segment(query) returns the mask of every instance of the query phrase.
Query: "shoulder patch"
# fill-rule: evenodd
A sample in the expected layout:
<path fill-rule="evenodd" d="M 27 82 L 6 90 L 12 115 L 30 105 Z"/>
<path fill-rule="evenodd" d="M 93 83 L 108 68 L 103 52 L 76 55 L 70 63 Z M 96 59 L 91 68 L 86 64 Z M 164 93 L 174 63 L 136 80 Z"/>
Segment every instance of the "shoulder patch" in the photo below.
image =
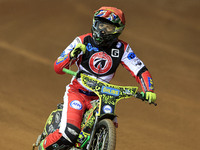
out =
<path fill-rule="evenodd" d="M 135 53 L 131 52 L 132 53 L 129 53 L 127 57 L 128 57 L 129 60 L 134 59 L 136 57 Z"/>

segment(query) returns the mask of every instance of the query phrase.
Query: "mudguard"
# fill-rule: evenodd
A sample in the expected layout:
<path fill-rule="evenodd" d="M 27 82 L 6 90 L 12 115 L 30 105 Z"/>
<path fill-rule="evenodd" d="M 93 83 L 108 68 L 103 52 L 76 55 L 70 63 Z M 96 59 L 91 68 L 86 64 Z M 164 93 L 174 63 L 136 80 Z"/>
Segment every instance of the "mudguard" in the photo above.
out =
<path fill-rule="evenodd" d="M 58 104 L 57 107 L 57 109 L 53 111 L 52 111 L 47 120 L 44 128 L 43 135 L 48 135 L 53 132 L 57 129 L 61 128 L 60 127 L 60 125 L 62 114 L 63 104 Z"/>

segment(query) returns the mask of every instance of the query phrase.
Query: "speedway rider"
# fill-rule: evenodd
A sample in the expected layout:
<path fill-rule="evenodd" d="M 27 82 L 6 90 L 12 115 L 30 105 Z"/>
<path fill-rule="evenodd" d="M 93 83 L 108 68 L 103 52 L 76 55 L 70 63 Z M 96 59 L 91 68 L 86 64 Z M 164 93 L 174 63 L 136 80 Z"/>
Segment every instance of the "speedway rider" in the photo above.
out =
<path fill-rule="evenodd" d="M 92 33 L 85 34 L 77 37 L 74 40 L 63 52 L 58 58 L 55 62 L 54 67 L 56 73 L 60 74 L 64 74 L 63 68 L 69 68 L 72 64 L 76 63 L 78 70 L 83 70 L 92 74 L 92 75 L 105 82 L 109 82 L 114 76 L 115 72 L 120 63 L 128 70 L 141 86 L 143 90 L 143 94 L 146 99 L 150 102 L 148 103 L 155 102 L 156 98 L 156 94 L 154 92 L 152 77 L 142 61 L 137 57 L 127 42 L 117 39 L 122 32 L 125 26 L 125 19 L 124 14 L 121 10 L 114 7 L 102 7 L 95 11 L 93 20 Z M 47 150 L 60 149 L 64 147 L 70 147 L 74 145 L 78 137 L 80 131 L 82 118 L 84 113 L 86 109 L 90 109 L 92 107 L 90 103 L 91 100 L 98 99 L 97 95 L 85 88 L 82 84 L 80 78 L 73 78 L 70 84 L 66 86 L 66 91 L 64 97 L 64 102 L 60 128 L 51 134 L 46 137 L 41 143 L 39 147 L 40 150 Z"/>

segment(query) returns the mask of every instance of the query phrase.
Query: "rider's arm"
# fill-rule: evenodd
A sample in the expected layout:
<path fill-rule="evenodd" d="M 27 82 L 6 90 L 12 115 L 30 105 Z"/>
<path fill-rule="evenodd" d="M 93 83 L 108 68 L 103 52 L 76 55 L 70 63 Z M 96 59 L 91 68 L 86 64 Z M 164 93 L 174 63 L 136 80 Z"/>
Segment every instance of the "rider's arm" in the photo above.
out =
<path fill-rule="evenodd" d="M 63 68 L 65 68 L 69 69 L 70 65 L 74 64 L 75 60 L 76 62 L 77 60 L 82 53 L 80 53 L 78 57 L 71 62 L 70 52 L 75 48 L 78 43 L 82 43 L 79 37 L 75 38 L 73 42 L 67 47 L 57 59 L 54 64 L 54 69 L 56 73 L 60 74 L 64 74 L 63 70 L 62 72 Z"/>
<path fill-rule="evenodd" d="M 154 90 L 153 81 L 151 76 L 150 73 L 146 67 L 144 67 L 138 72 L 137 77 L 139 78 L 139 82 L 142 87 L 144 93 L 145 92 L 150 91 L 150 92 L 154 92 Z"/>
<path fill-rule="evenodd" d="M 125 49 L 124 54 L 121 60 L 121 64 L 132 74 L 132 76 L 136 78 L 137 82 L 141 85 L 143 92 L 151 91 L 152 92 L 154 91 L 153 82 L 152 78 L 148 70 L 142 61 L 138 58 L 130 47 L 129 44 L 126 48 L 126 51 Z"/>

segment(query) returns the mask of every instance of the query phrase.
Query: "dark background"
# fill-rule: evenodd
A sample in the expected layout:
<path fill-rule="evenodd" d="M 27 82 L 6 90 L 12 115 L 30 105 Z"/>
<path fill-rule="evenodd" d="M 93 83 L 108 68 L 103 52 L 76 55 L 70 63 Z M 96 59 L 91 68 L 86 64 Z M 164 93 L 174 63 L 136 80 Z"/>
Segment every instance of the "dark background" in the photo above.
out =
<path fill-rule="evenodd" d="M 199 138 L 200 140 L 200 96 L 199 91 L 200 79 L 200 53 L 199 49 L 200 35 L 200 0 L 194 0 L 106 0 L 36 0 L 32 1 L 24 0 L 0 0 L 0 132 L 1 138 L 0 143 L 1 149 L 14 150 L 27 150 L 32 148 L 32 144 L 36 141 L 37 135 L 41 133 L 46 120 L 50 112 L 56 108 L 57 103 L 61 102 L 65 91 L 65 87 L 71 80 L 71 75 L 59 75 L 54 72 L 53 64 L 56 59 L 61 53 L 72 41 L 76 36 L 90 32 L 92 23 L 93 11 L 102 6 L 114 6 L 122 9 L 126 16 L 126 27 L 120 38 L 129 43 L 137 55 L 146 65 L 150 71 L 154 79 L 157 96 L 158 107 L 152 106 L 133 98 L 118 102 L 117 110 L 119 126 L 117 130 L 117 150 L 186 150 L 195 150 L 200 149 Z M 112 81 L 113 84 L 126 85 L 138 85 L 127 70 L 120 66 L 115 77 Z M 76 66 L 71 69 L 76 70 Z"/>

